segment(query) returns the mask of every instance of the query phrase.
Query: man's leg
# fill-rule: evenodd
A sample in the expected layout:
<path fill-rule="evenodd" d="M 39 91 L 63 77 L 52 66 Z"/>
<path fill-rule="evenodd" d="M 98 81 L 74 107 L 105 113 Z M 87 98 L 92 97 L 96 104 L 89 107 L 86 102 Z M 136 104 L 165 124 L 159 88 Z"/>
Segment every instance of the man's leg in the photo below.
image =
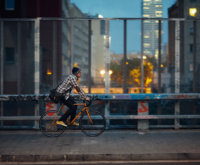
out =
<path fill-rule="evenodd" d="M 76 115 L 77 105 L 74 105 L 76 109 L 71 113 L 71 121 L 73 121 L 73 119 L 74 119 Z M 72 103 L 75 104 L 77 103 L 75 101 L 71 99 Z"/>
<path fill-rule="evenodd" d="M 76 113 L 77 106 L 72 104 L 75 104 L 75 102 L 69 98 L 66 100 L 65 99 L 63 96 L 61 99 L 61 102 L 65 104 L 65 105 L 69 107 L 69 111 L 68 109 L 65 114 L 58 120 L 60 121 L 64 121 L 64 123 L 71 114 L 71 120 L 73 120 L 76 114 Z"/>

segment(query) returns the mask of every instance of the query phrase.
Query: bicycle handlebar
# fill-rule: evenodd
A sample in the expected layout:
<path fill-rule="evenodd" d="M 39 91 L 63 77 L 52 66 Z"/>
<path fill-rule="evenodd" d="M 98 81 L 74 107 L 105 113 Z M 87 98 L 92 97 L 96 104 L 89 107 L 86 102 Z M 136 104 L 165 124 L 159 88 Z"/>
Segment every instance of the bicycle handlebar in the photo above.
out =
<path fill-rule="evenodd" d="M 87 107 L 88 107 L 92 104 L 92 100 L 89 101 L 85 100 L 82 102 L 86 103 L 86 108 Z M 90 103 L 87 104 L 88 101 Z"/>

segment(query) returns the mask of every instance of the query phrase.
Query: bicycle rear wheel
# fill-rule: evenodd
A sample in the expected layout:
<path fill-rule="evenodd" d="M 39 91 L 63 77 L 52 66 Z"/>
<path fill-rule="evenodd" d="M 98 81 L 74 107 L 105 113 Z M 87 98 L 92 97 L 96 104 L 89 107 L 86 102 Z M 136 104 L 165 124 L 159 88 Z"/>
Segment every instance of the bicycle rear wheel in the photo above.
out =
<path fill-rule="evenodd" d="M 89 110 L 90 120 L 86 112 L 83 113 L 81 117 L 79 123 L 80 121 L 80 127 L 82 131 L 85 135 L 93 137 L 96 136 L 100 135 L 105 130 L 106 126 L 106 120 L 105 118 L 100 112 L 92 110 Z"/>
<path fill-rule="evenodd" d="M 49 111 L 44 113 L 41 117 L 39 123 L 39 127 L 42 133 L 47 136 L 50 137 L 56 137 L 61 135 L 64 131 L 66 127 L 59 125 L 53 124 L 54 118 L 55 120 L 54 124 L 55 122 L 56 124 L 56 121 L 63 115 L 59 112 L 58 116 L 57 113 L 57 111 L 51 110 Z M 57 115 L 57 117 L 55 116 Z M 56 120 L 55 118 L 56 117 Z"/>

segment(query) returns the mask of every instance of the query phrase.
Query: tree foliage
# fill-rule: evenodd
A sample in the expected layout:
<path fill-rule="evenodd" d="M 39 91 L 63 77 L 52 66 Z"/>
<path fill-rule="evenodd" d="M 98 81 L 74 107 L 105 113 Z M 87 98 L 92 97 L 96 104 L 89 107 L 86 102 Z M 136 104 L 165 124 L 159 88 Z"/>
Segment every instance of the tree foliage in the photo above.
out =
<path fill-rule="evenodd" d="M 141 85 L 141 60 L 139 59 L 127 59 L 127 66 L 126 64 L 127 70 L 127 84 L 131 86 L 138 87 L 142 86 Z M 146 63 L 144 60 L 143 64 L 144 68 L 143 72 L 144 74 L 143 84 L 144 82 L 144 87 L 149 87 L 147 86 L 151 83 L 153 76 L 153 62 L 156 66 L 156 60 L 151 58 L 147 58 Z M 110 68 L 113 72 L 111 76 L 111 80 L 116 82 L 117 84 L 117 86 L 122 86 L 123 82 L 123 60 L 121 60 L 119 64 L 115 63 L 111 63 L 111 64 Z"/>

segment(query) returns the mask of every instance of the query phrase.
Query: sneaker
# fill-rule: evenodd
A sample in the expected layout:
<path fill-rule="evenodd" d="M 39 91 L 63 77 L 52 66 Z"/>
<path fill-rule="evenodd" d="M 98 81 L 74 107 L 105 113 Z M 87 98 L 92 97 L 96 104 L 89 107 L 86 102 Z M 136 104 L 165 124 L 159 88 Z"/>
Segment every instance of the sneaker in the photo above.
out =
<path fill-rule="evenodd" d="M 76 122 L 72 123 L 73 126 L 79 126 L 79 123 L 74 123 Z"/>
<path fill-rule="evenodd" d="M 62 121 L 57 121 L 56 124 L 61 125 L 65 127 L 69 126 L 67 125 Z"/>

